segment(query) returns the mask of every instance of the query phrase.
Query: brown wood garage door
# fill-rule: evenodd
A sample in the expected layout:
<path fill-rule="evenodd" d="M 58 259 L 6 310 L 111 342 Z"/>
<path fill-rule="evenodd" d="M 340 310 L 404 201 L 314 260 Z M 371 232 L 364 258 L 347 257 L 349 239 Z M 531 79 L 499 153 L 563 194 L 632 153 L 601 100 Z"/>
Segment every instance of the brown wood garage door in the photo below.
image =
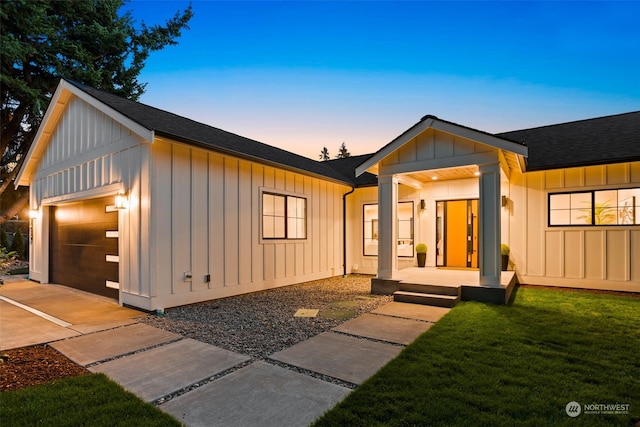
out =
<path fill-rule="evenodd" d="M 118 230 L 118 212 L 106 212 L 106 205 L 113 205 L 113 197 L 109 197 L 52 207 L 50 218 L 50 282 L 65 285 L 93 293 L 118 299 L 118 289 L 107 286 L 108 281 L 118 283 L 118 262 L 107 261 L 107 255 L 118 255 L 118 238 L 108 237 L 106 232 Z"/>

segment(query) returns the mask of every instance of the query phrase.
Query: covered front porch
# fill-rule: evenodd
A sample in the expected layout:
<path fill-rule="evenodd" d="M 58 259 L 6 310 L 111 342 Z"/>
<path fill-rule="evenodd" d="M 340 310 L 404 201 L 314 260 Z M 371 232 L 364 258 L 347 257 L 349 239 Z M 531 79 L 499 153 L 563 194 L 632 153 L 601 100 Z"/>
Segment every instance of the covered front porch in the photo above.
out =
<path fill-rule="evenodd" d="M 511 213 L 508 195 L 509 181 L 512 172 L 520 171 L 527 153 L 527 146 L 426 115 L 421 121 L 384 147 L 357 168 L 356 174 L 373 173 L 378 177 L 377 262 L 377 276 L 372 282 L 372 292 L 397 293 L 406 301 L 420 298 L 418 293 L 454 295 L 450 288 L 459 286 L 459 298 L 506 304 L 515 283 L 515 272 L 501 272 L 501 244 L 509 242 L 508 218 Z M 412 188 L 414 196 L 420 199 L 415 221 L 410 217 L 411 243 L 424 242 L 433 255 L 427 269 L 402 268 L 399 260 L 407 255 L 399 253 L 399 247 L 406 243 L 406 220 L 398 216 L 399 185 Z M 478 267 L 470 270 L 439 270 L 435 266 Z M 428 290 L 421 292 L 419 285 Z"/>
<path fill-rule="evenodd" d="M 440 295 L 457 295 L 461 301 L 471 300 L 499 304 L 507 304 L 517 283 L 517 276 L 515 271 L 501 271 L 499 286 L 489 286 L 480 284 L 480 277 L 477 269 L 454 269 L 431 267 L 420 268 L 416 266 L 396 271 L 392 279 L 386 279 L 375 277 L 371 279 L 371 294 L 391 295 L 399 291 L 410 290 L 410 292 Z"/>

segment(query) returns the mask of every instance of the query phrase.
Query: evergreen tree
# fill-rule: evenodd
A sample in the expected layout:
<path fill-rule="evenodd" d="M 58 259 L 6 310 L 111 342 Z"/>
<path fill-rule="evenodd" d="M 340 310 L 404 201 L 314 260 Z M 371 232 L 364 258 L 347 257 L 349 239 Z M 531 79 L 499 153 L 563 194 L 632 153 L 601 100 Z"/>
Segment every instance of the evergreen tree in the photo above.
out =
<path fill-rule="evenodd" d="M 338 154 L 336 157 L 338 159 L 350 157 L 351 155 L 346 147 L 346 145 L 344 141 L 340 146 Z"/>
<path fill-rule="evenodd" d="M 0 224 L 20 211 L 29 198 L 26 189 L 14 190 L 13 181 L 37 130 L 49 101 L 61 76 L 135 100 L 144 92 L 145 84 L 137 80 L 151 51 L 161 50 L 167 45 L 174 45 L 192 17 L 191 6 L 160 25 L 147 26 L 144 22 L 137 24 L 130 13 L 117 14 L 126 0 L 88 0 L 66 1 L 36 0 L 1 0 L 0 5 L 0 44 L 2 48 L 0 76 L 1 111 L 0 162 L 0 199 L 12 201 L 0 211 Z"/>
<path fill-rule="evenodd" d="M 326 146 L 324 146 L 320 154 L 320 159 L 321 161 L 325 161 L 330 160 L 330 157 L 329 152 Z"/>

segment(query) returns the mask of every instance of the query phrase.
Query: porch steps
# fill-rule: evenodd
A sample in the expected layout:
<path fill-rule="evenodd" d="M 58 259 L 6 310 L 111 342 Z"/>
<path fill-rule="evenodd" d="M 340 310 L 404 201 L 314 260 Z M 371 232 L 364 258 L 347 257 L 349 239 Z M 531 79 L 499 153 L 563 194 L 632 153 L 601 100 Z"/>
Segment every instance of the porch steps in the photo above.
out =
<path fill-rule="evenodd" d="M 423 284 L 399 283 L 399 290 L 394 292 L 394 301 L 450 308 L 454 306 L 460 301 L 461 295 L 461 288 L 458 286 L 447 286 Z"/>

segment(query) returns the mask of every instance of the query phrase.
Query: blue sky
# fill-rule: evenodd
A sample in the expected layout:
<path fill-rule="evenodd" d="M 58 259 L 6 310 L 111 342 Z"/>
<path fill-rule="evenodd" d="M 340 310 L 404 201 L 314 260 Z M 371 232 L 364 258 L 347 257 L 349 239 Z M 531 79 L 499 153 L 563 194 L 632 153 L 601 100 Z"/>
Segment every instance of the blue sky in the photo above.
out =
<path fill-rule="evenodd" d="M 408 1 L 400 2 L 258 1 L 192 1 L 194 17 L 177 45 L 152 53 L 139 79 L 148 83 L 142 102 L 315 159 L 325 145 L 333 157 L 343 141 L 354 156 L 375 151 L 427 114 L 489 132 L 499 132 L 640 110 L 640 1 L 615 2 L 454 2 Z M 162 23 L 190 2 L 133 0 L 125 6 L 137 21 L 143 20 L 148 25 Z"/>

